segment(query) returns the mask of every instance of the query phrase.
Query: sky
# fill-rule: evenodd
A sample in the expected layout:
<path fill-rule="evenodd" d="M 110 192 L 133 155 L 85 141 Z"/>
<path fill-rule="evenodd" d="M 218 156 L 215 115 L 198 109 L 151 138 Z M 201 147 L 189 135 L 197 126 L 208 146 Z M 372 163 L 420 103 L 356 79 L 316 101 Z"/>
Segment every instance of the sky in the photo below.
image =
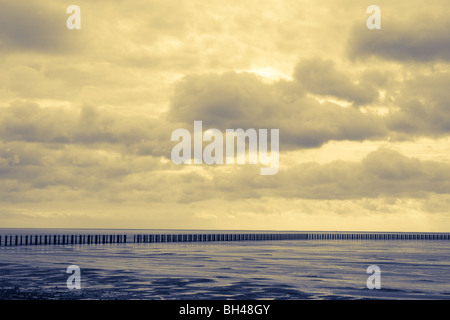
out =
<path fill-rule="evenodd" d="M 200 229 L 334 231 L 395 231 L 450 232 L 450 8 L 440 0 L 357 1 L 353 0 L 226 0 L 136 0 L 97 1 L 34 0 L 26 1 L 0 0 L 0 227 L 63 228 Z M 261 164 L 173 164 L 170 151 L 177 144 L 170 137 L 175 129 L 184 128 L 192 132 L 195 120 L 202 121 L 204 129 L 279 129 L 279 171 L 273 175 L 260 175 Z M 66 22 L 70 15 L 65 11 L 72 3 L 80 7 L 81 29 L 67 29 Z M 371 5 L 378 5 L 381 11 L 381 29 L 368 30 L 366 20 L 372 15 L 365 10 Z"/>

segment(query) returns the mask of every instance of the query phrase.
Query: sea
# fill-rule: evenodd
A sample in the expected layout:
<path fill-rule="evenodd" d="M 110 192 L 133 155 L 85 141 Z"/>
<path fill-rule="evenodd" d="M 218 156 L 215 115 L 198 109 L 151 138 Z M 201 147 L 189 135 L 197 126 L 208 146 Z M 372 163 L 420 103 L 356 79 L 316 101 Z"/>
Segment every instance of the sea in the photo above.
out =
<path fill-rule="evenodd" d="M 446 240 L 271 240 L 267 241 L 238 241 L 155 243 L 133 243 L 54 245 L 0 246 L 0 300 L 60 300 L 71 299 L 107 300 L 111 299 L 132 300 L 289 300 L 393 299 L 408 300 L 421 299 L 450 300 L 450 241 Z M 79 234 L 126 234 L 132 239 L 134 234 L 195 233 L 213 233 L 218 231 L 206 230 L 134 230 L 102 229 L 0 229 L 0 235 Z M 79 268 L 80 289 L 69 289 L 68 281 L 72 274 L 68 268 L 75 265 Z M 373 284 L 373 265 L 378 268 L 376 274 L 379 288 L 370 288 L 369 282 Z M 220 233 L 245 231 L 219 231 Z"/>

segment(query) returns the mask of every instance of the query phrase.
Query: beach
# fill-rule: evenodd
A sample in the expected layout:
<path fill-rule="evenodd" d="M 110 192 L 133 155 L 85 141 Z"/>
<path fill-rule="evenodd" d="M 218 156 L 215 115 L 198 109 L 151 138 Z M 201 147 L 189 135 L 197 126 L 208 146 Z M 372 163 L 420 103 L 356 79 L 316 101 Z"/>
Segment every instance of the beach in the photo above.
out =
<path fill-rule="evenodd" d="M 368 240 L 346 241 L 309 241 L 281 240 L 277 241 L 189 243 L 143 243 L 49 246 L 16 246 L 0 248 L 0 299 L 62 299 L 122 299 L 182 300 L 186 299 L 205 300 L 228 299 L 232 300 L 275 299 L 291 300 L 312 299 L 450 299 L 450 281 L 447 274 L 450 269 L 450 241 L 372 241 Z M 369 290 L 365 284 L 369 275 L 365 272 L 369 265 L 378 265 L 381 270 L 381 289 Z M 70 274 L 66 273 L 68 265 L 78 265 L 81 271 L 81 289 L 68 290 L 66 282 Z"/>

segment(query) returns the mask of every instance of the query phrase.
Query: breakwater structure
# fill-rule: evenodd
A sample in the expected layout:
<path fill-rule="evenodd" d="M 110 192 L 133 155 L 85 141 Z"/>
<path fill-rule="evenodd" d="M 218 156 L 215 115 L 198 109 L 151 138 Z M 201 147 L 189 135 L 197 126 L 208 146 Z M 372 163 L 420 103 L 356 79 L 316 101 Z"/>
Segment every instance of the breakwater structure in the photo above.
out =
<path fill-rule="evenodd" d="M 286 232 L 284 233 L 203 233 L 147 234 L 71 234 L 62 234 L 46 235 L 42 234 L 30 235 L 0 235 L 0 246 L 46 245 L 67 245 L 114 244 L 137 243 L 156 243 L 179 242 L 202 242 L 225 241 L 262 241 L 285 240 L 450 240 L 450 233 L 396 233 L 392 232 L 382 233 L 366 232 L 362 233 L 350 232 L 297 232 Z"/>

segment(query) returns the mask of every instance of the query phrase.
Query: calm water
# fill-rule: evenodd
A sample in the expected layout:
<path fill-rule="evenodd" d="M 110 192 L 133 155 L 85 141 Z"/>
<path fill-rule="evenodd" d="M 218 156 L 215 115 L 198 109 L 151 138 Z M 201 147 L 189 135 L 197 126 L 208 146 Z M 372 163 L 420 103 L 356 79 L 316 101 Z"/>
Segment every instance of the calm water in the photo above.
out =
<path fill-rule="evenodd" d="M 309 241 L 275 241 L 133 244 L 0 247 L 0 299 L 7 299 L 242 299 L 359 299 L 366 298 L 399 299 L 450 299 L 450 241 Z M 66 268 L 73 263 L 81 268 L 81 290 L 68 290 L 66 286 Z M 367 267 L 374 264 L 381 268 L 381 290 L 366 289 Z M 130 230 L 115 230 L 121 234 L 132 234 Z M 21 234 L 3 229 L 3 234 Z M 25 229 L 23 234 L 40 234 Z M 116 233 L 111 230 L 102 230 L 106 233 Z M 71 234 L 66 230 L 59 230 L 65 234 Z M 87 233 L 78 230 L 73 233 Z"/>

